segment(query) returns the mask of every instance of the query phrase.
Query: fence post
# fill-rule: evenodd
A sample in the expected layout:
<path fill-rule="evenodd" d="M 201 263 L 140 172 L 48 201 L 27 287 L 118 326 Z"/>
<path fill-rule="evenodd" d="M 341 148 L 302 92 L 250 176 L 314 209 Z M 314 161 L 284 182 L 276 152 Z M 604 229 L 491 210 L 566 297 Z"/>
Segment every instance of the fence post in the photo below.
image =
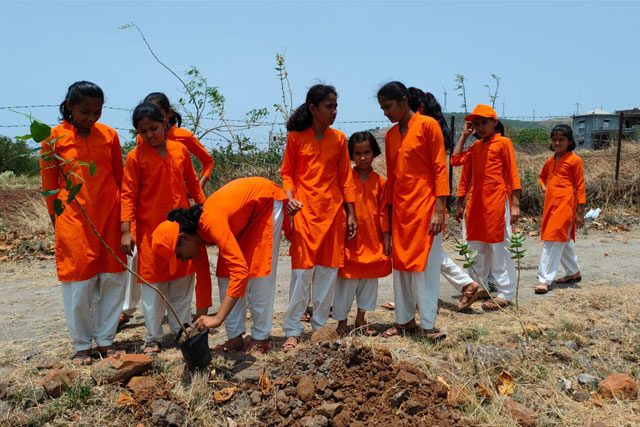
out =
<path fill-rule="evenodd" d="M 623 119 L 624 115 L 621 111 L 620 113 L 619 122 L 618 143 L 616 156 L 615 179 L 616 183 L 618 181 L 619 175 L 619 171 L 621 155 L 622 136 L 623 128 Z"/>
<path fill-rule="evenodd" d="M 450 118 L 450 126 L 452 145 L 451 150 L 449 154 L 449 184 L 451 196 L 447 199 L 450 201 L 449 205 L 451 205 L 451 201 L 453 200 L 453 196 L 454 192 L 452 188 L 453 180 L 453 167 L 451 164 L 451 158 L 453 150 L 453 145 L 454 147 L 456 143 L 455 136 L 455 116 L 452 115 Z M 451 208 L 451 206 L 448 207 Z"/>

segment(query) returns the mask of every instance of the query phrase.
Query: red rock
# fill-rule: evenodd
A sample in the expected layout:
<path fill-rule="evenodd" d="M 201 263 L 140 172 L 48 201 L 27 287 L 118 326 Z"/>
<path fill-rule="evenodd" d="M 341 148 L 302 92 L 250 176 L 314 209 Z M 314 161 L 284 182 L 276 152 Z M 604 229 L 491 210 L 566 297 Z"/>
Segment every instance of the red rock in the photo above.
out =
<path fill-rule="evenodd" d="M 97 384 L 101 384 L 123 382 L 134 376 L 139 375 L 147 371 L 151 368 L 153 359 L 149 356 L 144 354 L 121 354 L 109 357 L 93 365 L 91 369 L 91 375 Z"/>
<path fill-rule="evenodd" d="M 157 380 L 153 377 L 147 376 L 137 376 L 130 379 L 126 386 L 128 388 L 135 394 L 138 394 L 142 392 L 151 391 L 157 388 L 159 384 Z"/>
<path fill-rule="evenodd" d="M 320 343 L 332 343 L 340 340 L 340 337 L 334 327 L 330 326 L 324 326 L 315 331 L 312 335 L 310 341 L 317 344 Z"/>
<path fill-rule="evenodd" d="M 48 396 L 52 398 L 56 398 L 60 396 L 64 390 L 72 385 L 76 377 L 76 372 L 66 369 L 65 370 L 57 369 L 48 372 L 43 379 L 43 386 Z"/>
<path fill-rule="evenodd" d="M 306 402 L 312 400 L 315 396 L 315 388 L 312 376 L 303 376 L 296 387 L 296 392 L 300 400 Z"/>
<path fill-rule="evenodd" d="M 400 383 L 409 384 L 415 384 L 419 383 L 419 380 L 417 376 L 412 373 L 408 372 L 404 370 L 400 370 L 402 371 L 399 371 L 396 377 L 396 381 Z"/>
<path fill-rule="evenodd" d="M 506 410 L 510 415 L 520 426 L 525 427 L 533 427 L 537 426 L 537 416 L 532 410 L 525 406 L 511 399 L 507 399 L 505 405 Z"/>
<path fill-rule="evenodd" d="M 352 414 L 347 410 L 343 410 L 334 417 L 331 421 L 331 423 L 332 427 L 349 427 L 351 423 Z"/>
<path fill-rule="evenodd" d="M 632 378 L 625 374 L 616 373 L 610 375 L 599 383 L 598 388 L 600 393 L 604 398 L 611 399 L 615 398 L 623 400 L 636 400 L 638 395 L 638 389 L 636 383 Z"/>

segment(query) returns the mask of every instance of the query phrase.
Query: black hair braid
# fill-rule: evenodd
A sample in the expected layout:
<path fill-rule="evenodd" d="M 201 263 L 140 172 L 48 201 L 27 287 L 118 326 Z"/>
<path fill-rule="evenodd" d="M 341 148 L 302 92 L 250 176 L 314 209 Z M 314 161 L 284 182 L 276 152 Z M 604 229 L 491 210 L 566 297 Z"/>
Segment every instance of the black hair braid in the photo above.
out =
<path fill-rule="evenodd" d="M 180 231 L 189 234 L 196 234 L 198 229 L 199 221 L 203 211 L 203 208 L 201 204 L 196 204 L 187 209 L 179 208 L 174 209 L 168 213 L 167 218 L 170 221 L 179 223 Z"/>

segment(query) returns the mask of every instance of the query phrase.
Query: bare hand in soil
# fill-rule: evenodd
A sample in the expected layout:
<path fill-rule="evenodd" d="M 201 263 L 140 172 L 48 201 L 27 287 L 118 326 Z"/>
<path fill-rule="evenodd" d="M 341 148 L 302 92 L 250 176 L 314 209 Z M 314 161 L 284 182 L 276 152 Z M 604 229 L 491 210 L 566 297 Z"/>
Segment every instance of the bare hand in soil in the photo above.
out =
<path fill-rule="evenodd" d="M 201 331 L 209 329 L 214 329 L 219 327 L 223 324 L 223 320 L 216 315 L 212 315 L 210 316 L 202 316 L 195 321 L 194 327 Z"/>

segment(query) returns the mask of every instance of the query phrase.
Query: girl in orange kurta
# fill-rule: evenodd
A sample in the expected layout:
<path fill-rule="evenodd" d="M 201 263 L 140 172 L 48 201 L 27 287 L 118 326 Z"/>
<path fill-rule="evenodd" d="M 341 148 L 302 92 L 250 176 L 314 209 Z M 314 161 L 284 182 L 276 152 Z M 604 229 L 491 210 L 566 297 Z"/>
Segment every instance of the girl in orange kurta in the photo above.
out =
<path fill-rule="evenodd" d="M 418 328 L 415 319 L 416 305 L 420 313 L 421 327 L 429 339 L 438 340 L 445 338 L 445 334 L 435 329 L 439 285 L 440 257 L 444 216 L 445 199 L 449 194 L 449 187 L 443 134 L 438 122 L 433 118 L 413 113 L 409 104 L 410 95 L 406 87 L 400 82 L 390 82 L 381 87 L 377 95 L 379 104 L 387 118 L 396 124 L 386 134 L 387 185 L 388 203 L 391 207 L 392 217 L 392 257 L 396 324 L 382 335 L 387 337 Z"/>
<path fill-rule="evenodd" d="M 162 292 L 175 307 L 180 319 L 175 319 L 173 315 L 169 316 L 170 329 L 174 332 L 180 330 L 180 323 L 189 323 L 194 282 L 194 265 L 190 262 L 181 263 L 175 271 L 170 270 L 167 264 L 155 256 L 151 246 L 152 234 L 157 225 L 165 220 L 169 211 L 177 207 L 189 207 L 187 189 L 197 202 L 203 203 L 205 198 L 192 165 L 189 153 L 185 146 L 165 138 L 164 115 L 156 105 L 149 103 L 142 103 L 135 108 L 133 115 L 133 124 L 143 139 L 142 143 L 133 149 L 126 158 L 122 197 L 121 230 L 121 246 L 130 255 L 135 244 L 130 228 L 131 222 L 136 221 L 135 245 L 138 251 L 138 274 L 144 279 Z M 163 335 L 162 326 L 162 319 L 167 308 L 165 302 L 151 289 L 146 285 L 141 289 L 147 335 L 145 353 L 158 353 Z M 210 281 L 209 275 L 198 275 L 198 281 Z"/>
<path fill-rule="evenodd" d="M 206 183 L 210 180 L 214 165 L 214 159 L 208 151 L 194 135 L 188 130 L 180 127 L 182 123 L 181 115 L 173 109 L 168 98 L 164 93 L 158 92 L 153 92 L 146 96 L 143 102 L 153 103 L 161 109 L 165 116 L 165 133 L 166 139 L 183 144 L 188 149 L 189 153 L 196 157 L 201 163 L 201 171 L 199 179 L 200 185 L 204 191 Z M 140 287 L 135 285 L 136 280 L 134 275 L 129 275 L 124 303 L 120 324 L 126 323 L 133 313 L 135 312 L 140 299 Z M 129 268 L 134 270 L 137 263 L 137 253 L 135 249 L 132 256 L 128 257 Z M 143 141 L 141 136 L 137 135 L 137 142 L 139 146 Z M 135 224 L 132 224 L 132 230 L 135 230 Z"/>
<path fill-rule="evenodd" d="M 375 172 L 372 168 L 373 159 L 382 153 L 374 136 L 369 132 L 355 132 L 349 139 L 348 146 L 351 159 L 356 163 L 352 171 L 356 190 L 355 208 L 358 215 L 358 233 L 356 237 L 345 242 L 344 266 L 339 270 L 333 302 L 332 317 L 339 322 L 337 329 L 339 334 L 345 334 L 347 326 L 347 316 L 357 294 L 357 314 L 355 325 L 361 332 L 369 335 L 375 332 L 368 328 L 365 319 L 365 311 L 373 311 L 376 305 L 378 286 L 378 278 L 386 276 L 391 273 L 390 247 L 390 225 L 386 198 L 386 180 Z"/>
<path fill-rule="evenodd" d="M 123 175 L 121 149 L 116 130 L 97 122 L 101 115 L 104 98 L 102 90 L 92 82 L 80 81 L 71 85 L 60 107 L 63 122 L 52 129 L 51 138 L 42 143 L 41 177 L 43 191 L 56 190 L 57 194 L 46 196 L 46 203 L 55 231 L 55 251 L 57 274 L 62 286 L 62 294 L 68 327 L 76 353 L 72 359 L 75 364 L 90 364 L 90 349 L 94 339 L 100 353 L 105 354 L 109 349 L 115 337 L 119 312 L 124 295 L 124 267 L 108 252 L 94 233 L 75 202 L 67 204 L 68 191 L 60 169 L 67 174 L 73 170 L 82 186 L 75 200 L 81 204 L 98 232 L 123 261 L 125 255 L 120 251 L 119 242 L 120 191 Z M 61 203 L 66 205 L 62 214 L 56 217 L 54 205 Z M 76 166 L 78 162 L 95 163 L 95 175 L 87 166 Z M 71 163 L 61 164 L 69 159 Z"/>
<path fill-rule="evenodd" d="M 490 272 L 495 279 L 498 290 L 497 298 L 483 304 L 484 310 L 495 310 L 510 303 L 515 295 L 515 266 L 507 249 L 511 233 L 511 223 L 516 221 L 520 214 L 519 206 L 520 182 L 512 142 L 496 132 L 497 114 L 489 105 L 479 104 L 465 119 L 465 128 L 453 152 L 451 163 L 454 167 L 471 163 L 471 200 L 468 204 L 466 233 L 470 249 L 478 252 L 474 268 L 483 283 L 486 283 Z M 474 131 L 479 139 L 467 150 L 461 151 L 466 140 Z"/>
<path fill-rule="evenodd" d="M 314 330 L 324 325 L 328 318 L 339 266 L 344 264 L 344 242 L 346 233 L 350 239 L 355 237 L 357 228 L 354 205 L 355 191 L 345 135 L 341 131 L 331 128 L 337 113 L 337 93 L 332 86 L 316 85 L 309 89 L 304 103 L 294 111 L 287 124 L 288 136 L 281 171 L 283 187 L 289 200 L 287 211 L 293 218 L 290 253 L 292 265 L 292 275 L 288 308 L 284 318 L 284 331 L 288 338 L 284 344 L 285 349 L 295 348 L 304 329 L 300 318 L 306 308 L 311 293 L 313 312 L 311 323 Z"/>
<path fill-rule="evenodd" d="M 536 294 L 546 294 L 553 283 L 568 283 L 579 282 L 581 278 L 577 257 L 574 250 L 575 230 L 581 228 L 584 224 L 584 211 L 586 200 L 582 159 L 573 152 L 576 146 L 571 127 L 567 125 L 557 125 L 552 129 L 550 137 L 552 142 L 551 147 L 555 154 L 547 160 L 542 169 L 539 181 L 545 196 L 545 200 L 542 218 L 541 233 L 541 239 L 544 243 L 539 266 L 538 276 L 539 284 L 535 289 Z M 565 277 L 554 281 L 560 263 L 565 270 Z"/>
<path fill-rule="evenodd" d="M 284 217 L 284 203 L 286 196 L 280 187 L 265 178 L 253 177 L 238 179 L 230 182 L 211 195 L 203 206 L 195 205 L 188 209 L 176 209 L 168 215 L 169 220 L 158 226 L 153 236 L 153 244 L 156 253 L 171 264 L 176 262 L 176 256 L 181 259 L 199 258 L 199 253 L 208 245 L 215 244 L 219 249 L 217 273 L 219 282 L 221 305 L 216 314 L 199 318 L 194 325 L 200 329 L 217 328 L 224 322 L 229 340 L 218 348 L 226 350 L 241 350 L 256 347 L 263 354 L 271 349 L 270 334 L 272 323 L 275 286 L 281 229 Z M 242 336 L 245 332 L 246 305 L 253 318 L 252 335 L 253 342 L 245 343 Z M 211 307 L 211 291 L 197 291 L 197 306 L 202 307 Z"/>

